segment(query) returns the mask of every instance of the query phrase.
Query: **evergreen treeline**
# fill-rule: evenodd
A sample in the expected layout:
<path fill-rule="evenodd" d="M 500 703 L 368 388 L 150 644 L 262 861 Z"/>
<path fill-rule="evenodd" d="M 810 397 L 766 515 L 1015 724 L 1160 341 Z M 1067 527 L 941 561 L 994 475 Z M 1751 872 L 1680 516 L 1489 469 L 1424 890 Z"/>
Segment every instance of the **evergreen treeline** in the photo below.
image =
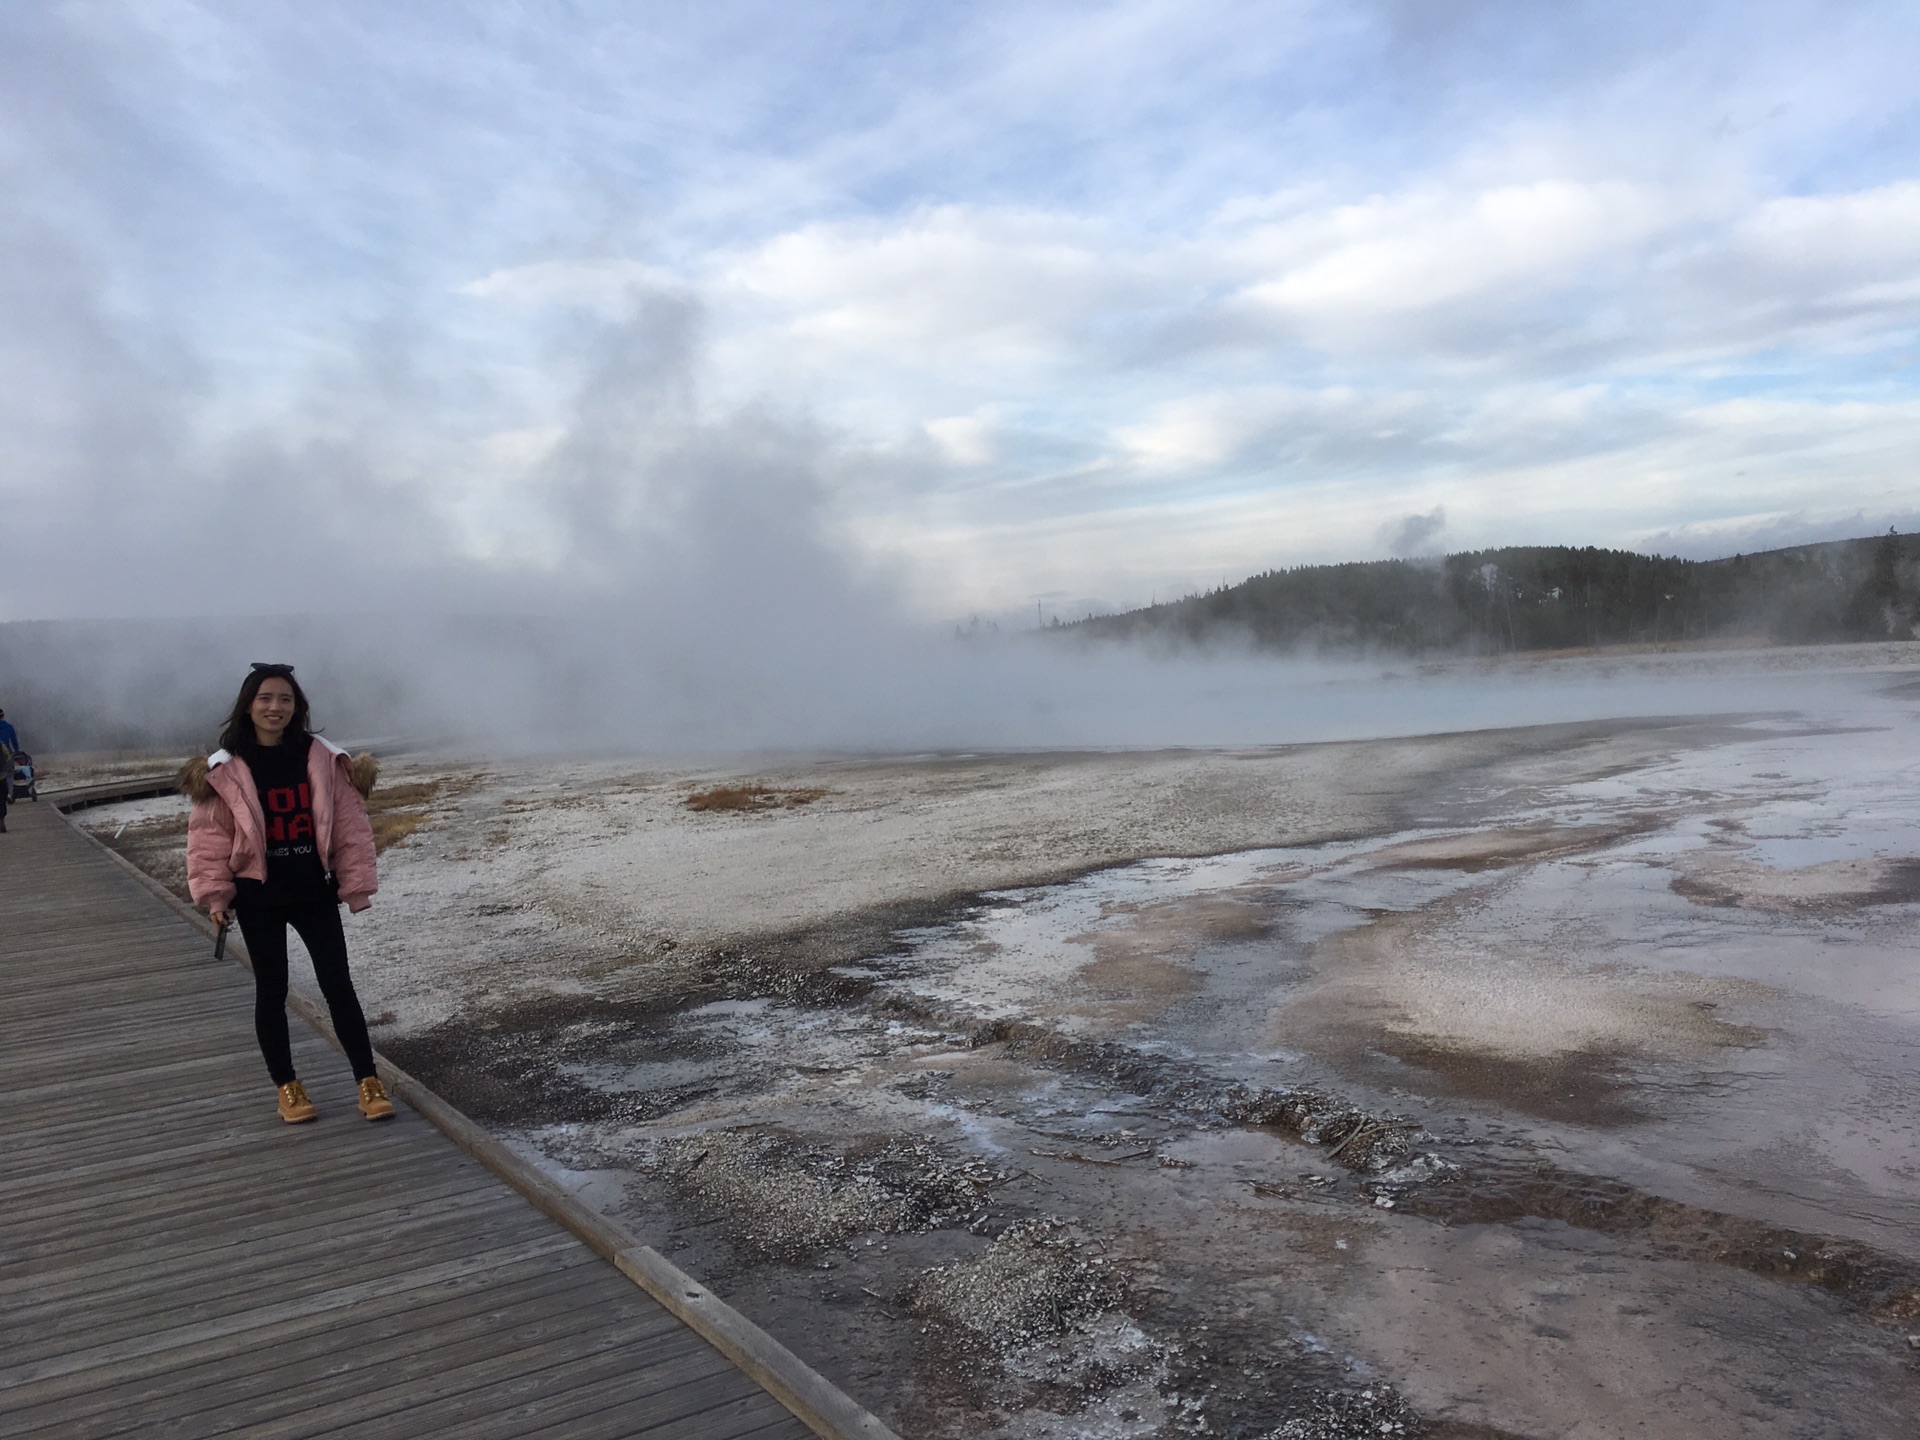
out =
<path fill-rule="evenodd" d="M 1449 555 L 1438 560 L 1349 563 L 1272 571 L 1204 595 L 1057 627 L 1087 635 L 1203 642 L 1248 638 L 1269 648 L 1371 648 L 1411 653 L 1445 650 L 1480 654 L 1755 637 L 1786 644 L 1913 637 L 1920 618 L 1920 537 L 1889 534 L 1883 537 L 1823 543 L 1706 562 L 1587 547 L 1514 547 Z"/>

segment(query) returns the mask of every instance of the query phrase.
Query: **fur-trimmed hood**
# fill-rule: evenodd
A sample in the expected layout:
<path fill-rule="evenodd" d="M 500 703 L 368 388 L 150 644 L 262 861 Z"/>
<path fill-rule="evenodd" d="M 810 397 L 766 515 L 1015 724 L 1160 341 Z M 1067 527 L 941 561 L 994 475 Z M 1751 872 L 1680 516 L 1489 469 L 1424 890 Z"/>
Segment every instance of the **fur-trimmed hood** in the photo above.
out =
<path fill-rule="evenodd" d="M 208 778 L 209 769 L 227 762 L 233 756 L 222 748 L 210 754 L 193 758 L 180 770 L 177 780 L 179 790 L 197 803 L 214 799 L 216 792 Z M 379 769 L 378 759 L 370 751 L 348 757 L 348 775 L 350 782 L 363 798 L 369 796 L 377 780 Z M 323 737 L 314 735 L 313 742 L 323 745 L 337 756 L 347 756 L 347 752 Z"/>

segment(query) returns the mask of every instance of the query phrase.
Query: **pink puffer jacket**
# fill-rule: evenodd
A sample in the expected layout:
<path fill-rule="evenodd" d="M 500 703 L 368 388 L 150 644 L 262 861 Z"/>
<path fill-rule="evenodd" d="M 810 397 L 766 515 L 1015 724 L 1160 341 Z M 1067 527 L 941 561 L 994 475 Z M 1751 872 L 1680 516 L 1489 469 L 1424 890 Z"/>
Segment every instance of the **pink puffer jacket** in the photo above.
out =
<path fill-rule="evenodd" d="M 181 773 L 181 789 L 193 799 L 187 842 L 188 887 L 194 903 L 209 910 L 231 908 L 237 876 L 263 882 L 267 879 L 264 847 L 265 819 L 253 777 L 244 760 L 221 749 L 209 757 L 192 761 Z M 335 876 L 340 896 L 354 913 L 367 909 L 377 888 L 376 848 L 364 800 L 377 776 L 378 765 L 368 753 L 356 757 L 316 735 L 307 755 L 317 850 L 323 867 Z"/>

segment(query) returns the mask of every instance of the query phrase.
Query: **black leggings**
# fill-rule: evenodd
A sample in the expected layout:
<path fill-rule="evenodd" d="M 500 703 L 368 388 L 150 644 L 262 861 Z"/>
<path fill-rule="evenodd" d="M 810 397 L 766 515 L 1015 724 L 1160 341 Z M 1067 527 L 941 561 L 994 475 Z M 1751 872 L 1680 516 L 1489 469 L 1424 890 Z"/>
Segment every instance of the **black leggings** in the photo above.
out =
<path fill-rule="evenodd" d="M 309 951 L 317 981 L 329 1007 L 335 1032 L 352 1066 L 357 1081 L 377 1074 L 365 1019 L 350 976 L 344 934 L 336 902 L 325 900 L 298 906 L 265 905 L 236 907 L 236 916 L 253 968 L 256 986 L 255 1023 L 258 1042 L 276 1087 L 295 1079 L 286 1011 L 288 972 L 287 926 L 294 927 Z"/>

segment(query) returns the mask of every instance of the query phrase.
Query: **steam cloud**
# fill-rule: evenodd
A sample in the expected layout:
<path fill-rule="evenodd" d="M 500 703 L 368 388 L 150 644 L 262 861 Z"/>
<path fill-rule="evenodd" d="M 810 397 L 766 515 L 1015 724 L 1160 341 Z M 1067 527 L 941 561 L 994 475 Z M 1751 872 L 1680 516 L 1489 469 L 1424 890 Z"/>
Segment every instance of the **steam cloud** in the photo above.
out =
<path fill-rule="evenodd" d="M 122 354 L 128 387 L 75 387 L 94 406 L 77 429 L 99 441 L 70 455 L 69 479 L 93 498 L 84 522 L 37 537 L 67 555 L 77 591 L 109 614 L 138 602 L 142 578 L 161 571 L 177 608 L 201 617 L 18 623 L 0 628 L 0 699 L 38 749 L 208 745 L 250 659 L 292 661 L 316 701 L 316 721 L 342 739 L 401 737 L 524 752 L 597 750 L 658 755 L 1183 744 L 1263 744 L 1636 714 L 1771 707 L 1781 702 L 1779 683 L 1760 680 L 1703 688 L 1667 678 L 1497 682 L 1474 672 L 1414 684 L 1370 663 L 1231 654 L 1161 656 L 1012 635 L 960 639 L 908 619 L 899 578 L 860 558 L 838 537 L 828 479 L 849 460 L 829 433 L 764 405 L 708 410 L 699 392 L 701 312 L 687 297 L 652 291 L 586 337 L 565 423 L 513 504 L 554 560 L 501 563 L 462 549 L 456 520 L 392 462 L 411 434 L 406 412 L 423 398 L 401 346 L 371 345 L 356 375 L 308 402 L 297 445 L 249 434 L 202 446 L 172 416 L 176 386 L 131 383 L 139 362 Z M 1440 509 L 1400 522 L 1395 541 L 1414 546 L 1445 524 Z"/>
<path fill-rule="evenodd" d="M 1445 507 L 1436 505 L 1432 510 L 1423 514 L 1411 514 L 1392 524 L 1382 527 L 1381 538 L 1392 557 L 1403 559 L 1433 553 L 1432 543 L 1446 528 L 1447 521 Z"/>

